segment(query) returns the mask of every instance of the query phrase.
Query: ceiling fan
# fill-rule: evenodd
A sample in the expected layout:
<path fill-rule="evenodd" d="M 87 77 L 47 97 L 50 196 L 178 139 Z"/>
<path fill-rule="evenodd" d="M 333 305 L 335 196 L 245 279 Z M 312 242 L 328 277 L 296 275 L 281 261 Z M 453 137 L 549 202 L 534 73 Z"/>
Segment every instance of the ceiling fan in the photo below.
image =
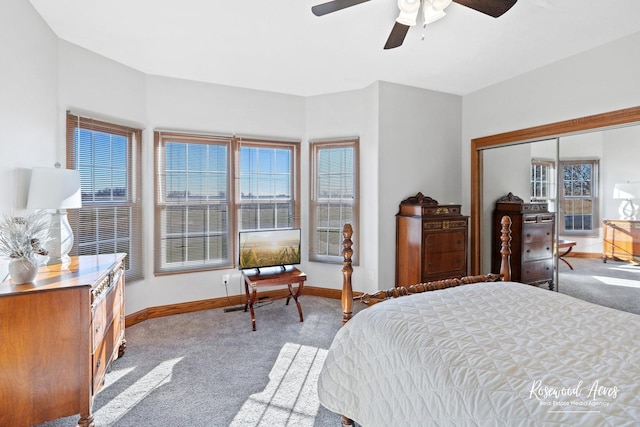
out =
<path fill-rule="evenodd" d="M 416 25 L 417 19 L 421 5 L 423 13 L 423 21 L 425 26 L 441 18 L 445 15 L 444 9 L 452 3 L 452 1 L 495 18 L 499 17 L 510 9 L 518 0 L 398 0 L 398 5 L 400 13 L 393 27 L 385 45 L 383 49 L 391 49 L 401 46 L 410 27 Z M 321 16 L 369 1 L 370 0 L 335 0 L 316 5 L 312 7 L 312 13 L 317 16 Z"/>

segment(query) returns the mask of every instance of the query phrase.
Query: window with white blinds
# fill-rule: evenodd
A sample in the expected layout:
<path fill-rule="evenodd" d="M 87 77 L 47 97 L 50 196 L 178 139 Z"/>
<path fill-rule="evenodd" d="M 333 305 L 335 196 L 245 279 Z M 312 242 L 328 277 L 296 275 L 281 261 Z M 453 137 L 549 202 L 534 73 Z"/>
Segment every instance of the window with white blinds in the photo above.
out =
<path fill-rule="evenodd" d="M 76 115 L 69 113 L 67 117 L 67 167 L 79 171 L 81 180 L 82 208 L 70 210 L 68 214 L 75 238 L 72 255 L 88 255 L 121 252 L 127 253 L 126 262 L 126 275 L 127 281 L 143 279 L 142 236 L 140 148 L 142 130 Z"/>
<path fill-rule="evenodd" d="M 298 224 L 298 143 L 241 139 L 237 138 L 162 132 L 155 131 L 156 159 L 156 250 L 155 273 L 168 273 L 233 267 L 237 262 L 236 250 L 237 230 L 292 228 Z"/>
<path fill-rule="evenodd" d="M 236 199 L 239 230 L 278 229 L 297 227 L 297 173 L 298 143 L 276 143 L 269 141 L 247 140 L 239 140 L 239 185 Z"/>
<path fill-rule="evenodd" d="M 359 232 L 358 165 L 358 138 L 341 140 L 311 142 L 311 190 L 310 210 L 311 214 L 310 233 L 310 260 L 315 261 L 334 262 L 338 263 L 343 261 L 342 252 L 342 229 L 345 223 L 350 223 L 354 231 L 352 239 L 357 246 Z M 352 261 L 359 262 L 355 254 Z"/>
<path fill-rule="evenodd" d="M 155 132 L 156 158 L 156 201 L 155 205 L 156 239 L 156 249 L 155 269 L 157 273 L 195 270 L 231 266 L 233 246 L 229 216 L 231 209 L 230 185 L 231 161 L 231 138 L 226 138 Z"/>

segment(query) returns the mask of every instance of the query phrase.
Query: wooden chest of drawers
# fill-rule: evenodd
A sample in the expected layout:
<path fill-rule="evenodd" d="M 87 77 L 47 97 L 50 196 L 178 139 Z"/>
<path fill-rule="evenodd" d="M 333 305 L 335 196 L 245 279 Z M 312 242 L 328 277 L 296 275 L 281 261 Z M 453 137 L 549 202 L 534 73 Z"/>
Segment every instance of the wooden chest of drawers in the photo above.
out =
<path fill-rule="evenodd" d="M 106 255 L 73 257 L 69 266 L 54 265 L 41 267 L 33 284 L 14 285 L 10 282 L 0 283 L 0 426 L 30 426 L 66 416 L 80 414 L 79 426 L 93 426 L 92 399 L 102 386 L 107 369 L 114 360 L 123 355 L 125 346 L 124 331 L 124 253 Z"/>
<path fill-rule="evenodd" d="M 467 275 L 467 259 L 468 217 L 461 215 L 460 205 L 440 205 L 436 201 L 419 193 L 415 196 L 402 201 L 399 207 L 399 212 L 396 216 L 396 286 L 408 286 L 413 284 L 454 277 L 461 277 Z"/>
<path fill-rule="evenodd" d="M 499 271 L 500 265 L 500 245 L 499 234 L 501 218 L 506 214 L 512 219 L 511 261 L 512 275 L 512 280 L 533 285 L 548 284 L 549 289 L 553 289 L 554 253 L 555 214 L 549 211 L 546 203 L 524 203 L 522 199 L 509 193 L 510 194 L 498 200 L 493 213 L 493 225 L 492 258 L 491 271 Z"/>
<path fill-rule="evenodd" d="M 632 220 L 617 219 L 615 220 L 604 220 L 603 225 L 603 261 L 605 262 L 609 259 L 614 259 L 640 263 L 640 221 Z"/>

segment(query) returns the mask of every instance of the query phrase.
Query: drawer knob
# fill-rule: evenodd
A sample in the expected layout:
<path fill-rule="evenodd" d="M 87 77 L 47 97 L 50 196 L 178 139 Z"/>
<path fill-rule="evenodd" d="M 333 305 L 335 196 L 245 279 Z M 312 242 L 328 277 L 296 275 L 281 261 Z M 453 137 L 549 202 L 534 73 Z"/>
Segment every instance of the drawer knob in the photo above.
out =
<path fill-rule="evenodd" d="M 95 329 L 95 332 L 98 333 L 99 333 L 99 332 L 101 328 L 100 324 L 99 326 L 98 324 Z"/>
<path fill-rule="evenodd" d="M 97 363 L 96 361 L 96 366 L 97 368 L 100 367 L 101 363 L 101 358 L 98 358 Z"/>

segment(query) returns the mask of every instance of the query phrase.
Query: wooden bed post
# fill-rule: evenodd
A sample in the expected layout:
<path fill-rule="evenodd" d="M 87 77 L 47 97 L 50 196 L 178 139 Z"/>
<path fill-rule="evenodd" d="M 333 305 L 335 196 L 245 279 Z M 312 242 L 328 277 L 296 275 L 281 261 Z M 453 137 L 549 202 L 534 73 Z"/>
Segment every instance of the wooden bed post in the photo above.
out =
<path fill-rule="evenodd" d="M 343 275 L 343 287 L 341 297 L 341 302 L 343 314 L 342 326 L 343 326 L 351 319 L 352 315 L 353 296 L 352 279 L 353 268 L 352 267 L 352 258 L 353 252 L 352 245 L 353 243 L 351 239 L 353 232 L 351 224 L 347 223 L 343 225 L 343 252 L 343 267 L 342 271 Z M 343 415 L 341 415 L 341 424 L 345 427 L 354 427 L 354 421 Z"/>
<path fill-rule="evenodd" d="M 501 219 L 501 234 L 500 238 L 501 242 L 501 261 L 500 272 L 503 281 L 511 281 L 511 268 L 510 264 L 511 246 L 511 224 L 512 222 L 510 217 L 505 215 Z"/>
<path fill-rule="evenodd" d="M 353 243 L 351 239 L 353 232 L 351 224 L 346 223 L 343 228 L 343 249 L 342 253 L 344 258 L 342 271 L 343 275 L 343 287 L 341 296 L 341 300 L 343 315 L 342 325 L 344 325 L 352 316 L 353 293 L 352 284 L 352 275 L 353 271 L 352 264 L 352 257 L 353 253 L 352 246 Z"/>

